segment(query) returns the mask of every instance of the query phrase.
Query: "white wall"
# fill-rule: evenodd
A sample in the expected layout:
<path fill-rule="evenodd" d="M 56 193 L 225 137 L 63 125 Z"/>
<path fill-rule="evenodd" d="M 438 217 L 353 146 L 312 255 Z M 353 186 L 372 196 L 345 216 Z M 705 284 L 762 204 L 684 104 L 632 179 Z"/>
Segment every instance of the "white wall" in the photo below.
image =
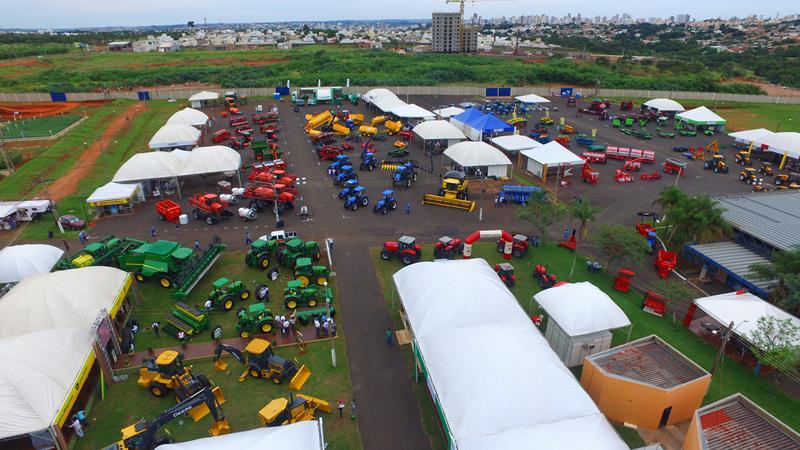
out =
<path fill-rule="evenodd" d="M 487 172 L 486 176 L 493 176 L 501 178 L 508 177 L 508 170 L 509 166 L 505 165 L 497 165 L 493 166 L 487 166 Z"/>
<path fill-rule="evenodd" d="M 526 170 L 531 173 L 540 178 L 542 177 L 543 173 L 543 165 L 531 158 L 526 158 Z"/>

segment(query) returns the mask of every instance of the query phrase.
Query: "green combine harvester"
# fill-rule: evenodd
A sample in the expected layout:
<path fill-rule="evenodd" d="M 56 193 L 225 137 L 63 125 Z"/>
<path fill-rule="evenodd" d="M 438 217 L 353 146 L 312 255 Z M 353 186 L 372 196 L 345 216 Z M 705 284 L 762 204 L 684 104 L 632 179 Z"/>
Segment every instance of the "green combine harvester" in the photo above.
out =
<path fill-rule="evenodd" d="M 64 258 L 58 261 L 56 265 L 56 270 L 63 270 L 93 266 L 115 266 L 117 256 L 143 244 L 147 241 L 129 238 L 118 238 L 112 235 L 87 245 L 75 255 L 70 258 Z"/>
<path fill-rule="evenodd" d="M 151 278 L 156 278 L 161 286 L 168 289 L 175 287 L 172 297 L 177 300 L 185 298 L 216 261 L 222 251 L 226 248 L 218 236 L 214 236 L 208 247 L 199 254 L 177 242 L 162 240 L 151 243 L 144 243 L 138 246 L 118 255 L 117 260 L 120 269 L 132 272 L 137 281 L 144 282 Z"/>

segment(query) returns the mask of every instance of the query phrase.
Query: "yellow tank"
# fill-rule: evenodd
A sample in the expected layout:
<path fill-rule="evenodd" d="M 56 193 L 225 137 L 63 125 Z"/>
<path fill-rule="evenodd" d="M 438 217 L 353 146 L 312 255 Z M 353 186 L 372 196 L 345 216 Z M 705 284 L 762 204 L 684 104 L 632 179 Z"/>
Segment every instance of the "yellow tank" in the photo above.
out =
<path fill-rule="evenodd" d="M 361 135 L 374 136 L 378 131 L 376 127 L 369 126 L 365 125 L 361 125 L 358 130 Z"/>
<path fill-rule="evenodd" d="M 92 255 L 88 254 L 89 253 L 85 253 L 78 256 L 72 260 L 72 264 L 76 267 L 80 268 L 94 265 L 95 261 Z"/>
<path fill-rule="evenodd" d="M 387 120 L 385 116 L 376 116 L 371 119 L 371 121 L 370 126 L 374 127 L 383 123 Z"/>

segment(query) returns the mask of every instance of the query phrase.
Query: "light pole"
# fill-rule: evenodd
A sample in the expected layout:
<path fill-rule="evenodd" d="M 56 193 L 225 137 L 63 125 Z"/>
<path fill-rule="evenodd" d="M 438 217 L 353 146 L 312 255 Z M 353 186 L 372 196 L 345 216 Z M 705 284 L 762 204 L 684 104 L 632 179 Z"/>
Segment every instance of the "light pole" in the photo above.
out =
<path fill-rule="evenodd" d="M 330 342 L 331 346 L 331 357 L 332 367 L 337 368 L 337 362 L 335 346 L 334 340 L 332 334 L 332 327 L 329 326 L 328 329 L 329 336 L 328 338 Z M 326 316 L 326 320 L 330 318 L 331 311 L 330 306 L 331 300 L 328 294 L 328 283 L 327 281 L 322 284 L 325 290 Z"/>

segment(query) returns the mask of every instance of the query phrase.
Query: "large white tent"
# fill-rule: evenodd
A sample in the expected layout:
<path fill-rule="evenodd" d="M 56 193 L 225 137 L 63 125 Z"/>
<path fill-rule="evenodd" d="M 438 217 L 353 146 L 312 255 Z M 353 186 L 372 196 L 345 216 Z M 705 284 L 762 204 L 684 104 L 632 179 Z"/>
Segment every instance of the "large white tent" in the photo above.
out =
<path fill-rule="evenodd" d="M 434 113 L 423 108 L 415 104 L 407 104 L 395 107 L 390 110 L 392 114 L 400 118 L 407 119 L 415 119 L 430 120 L 434 119 L 435 115 Z"/>
<path fill-rule="evenodd" d="M 535 104 L 546 103 L 550 103 L 550 100 L 535 94 L 531 93 L 526 95 L 516 96 L 515 99 L 523 103 Z"/>
<path fill-rule="evenodd" d="M 0 439 L 10 438 L 46 430 L 53 424 L 68 394 L 76 383 L 76 379 L 92 350 L 92 342 L 88 330 L 73 329 L 50 329 L 37 331 L 24 335 L 0 339 L 0 422 Z"/>
<path fill-rule="evenodd" d="M 186 108 L 175 113 L 167 120 L 166 124 L 169 125 L 175 124 L 182 125 L 186 125 L 199 127 L 207 125 L 210 118 L 204 112 L 191 108 Z"/>
<path fill-rule="evenodd" d="M 466 140 L 466 137 L 462 131 L 446 120 L 432 120 L 421 122 L 411 130 L 420 137 L 423 141 L 436 140 L 440 140 L 447 141 L 447 146 L 453 145 L 460 141 Z"/>
<path fill-rule="evenodd" d="M 188 99 L 192 106 L 192 108 L 198 108 L 204 106 L 205 102 L 216 100 L 219 98 L 219 94 L 215 92 L 202 91 L 192 95 Z"/>
<path fill-rule="evenodd" d="M 557 169 L 563 165 L 583 165 L 585 161 L 577 155 L 556 141 L 552 141 L 538 147 L 521 151 L 521 153 L 527 160 L 525 166 L 526 170 L 538 177 L 546 179 L 548 169 L 553 168 Z"/>
<path fill-rule="evenodd" d="M 768 136 L 773 134 L 773 132 L 769 130 L 762 128 L 757 129 L 745 130 L 737 132 L 729 133 L 728 136 L 734 138 L 736 142 L 749 145 L 750 143 L 754 142 L 758 139 L 762 139 Z"/>
<path fill-rule="evenodd" d="M 118 169 L 113 178 L 112 181 L 120 183 L 129 182 L 135 182 L 153 179 L 163 179 L 176 177 L 179 171 L 183 158 L 185 152 L 177 150 L 172 152 L 159 152 L 139 153 L 135 154 L 130 158 Z"/>
<path fill-rule="evenodd" d="M 46 329 L 59 328 L 77 328 L 88 331 L 100 313 L 104 308 L 110 315 L 116 313 L 111 309 L 118 301 L 120 296 L 127 288 L 130 275 L 126 272 L 115 268 L 102 266 L 92 266 L 83 268 L 31 275 L 23 279 L 0 299 L 0 339 Z"/>
<path fill-rule="evenodd" d="M 476 142 L 461 142 L 451 146 L 444 151 L 444 154 L 457 164 L 462 167 L 468 168 L 472 167 L 476 168 L 485 167 L 486 169 L 484 173 L 487 176 L 508 177 L 508 169 L 512 164 L 508 157 L 498 149 L 482 141 Z"/>
<path fill-rule="evenodd" d="M 393 274 L 394 282 L 410 324 L 414 354 L 423 369 L 432 398 L 444 421 L 449 447 L 462 450 L 515 449 L 591 448 L 598 450 L 628 448 L 569 371 L 556 356 L 515 299 L 484 259 L 416 263 Z M 529 398 L 533 403 L 520 414 L 500 414 L 509 409 L 509 402 Z"/>
<path fill-rule="evenodd" d="M 0 283 L 8 283 L 17 282 L 28 276 L 40 273 L 49 273 L 65 252 L 61 249 L 50 245 L 38 244 L 25 244 L 8 246 L 0 250 Z"/>
<path fill-rule="evenodd" d="M 322 418 L 315 421 L 304 421 L 278 427 L 260 428 L 213 437 L 199 439 L 191 441 L 160 445 L 155 449 L 159 450 L 262 450 L 269 449 L 292 450 L 324 450 L 325 446 L 322 429 Z"/>
<path fill-rule="evenodd" d="M 192 150 L 187 157 L 183 159 L 177 174 L 177 176 L 185 176 L 224 172 L 234 172 L 241 168 L 241 155 L 235 150 L 226 146 L 214 145 L 216 146 L 198 147 Z"/>
<path fill-rule="evenodd" d="M 773 133 L 769 135 L 765 135 L 755 139 L 755 142 L 762 148 L 766 148 L 766 151 L 770 151 L 781 155 L 785 154 L 789 157 L 797 159 L 800 159 L 800 133 L 796 132 L 781 132 L 779 133 Z"/>
<path fill-rule="evenodd" d="M 127 184 L 110 182 L 98 188 L 86 199 L 86 203 L 100 203 L 120 199 L 128 199 L 132 197 L 137 193 L 138 185 L 134 184 Z"/>
<path fill-rule="evenodd" d="M 384 88 L 375 88 L 365 93 L 361 98 L 366 102 L 372 104 L 383 112 L 389 112 L 394 108 L 406 105 L 406 103 L 398 98 L 396 94 L 389 90 Z"/>
<path fill-rule="evenodd" d="M 555 320 L 570 336 L 577 336 L 629 326 L 631 323 L 625 314 L 613 300 L 601 290 L 589 282 L 581 282 L 577 283 L 570 283 L 544 290 L 533 296 L 536 302 L 543 307 L 551 319 Z"/>
<path fill-rule="evenodd" d="M 663 98 L 655 98 L 657 99 L 652 99 L 644 103 L 644 105 L 651 109 L 655 110 L 659 112 L 681 112 L 685 110 L 683 106 L 675 100 Z"/>
<path fill-rule="evenodd" d="M 491 139 L 491 142 L 500 148 L 510 153 L 514 153 L 542 146 L 543 144 L 527 136 L 515 134 L 515 135 L 500 136 Z"/>
<path fill-rule="evenodd" d="M 705 126 L 724 127 L 726 120 L 709 109 L 705 106 L 701 106 L 688 111 L 678 113 L 675 117 L 679 120 L 695 126 Z"/>
<path fill-rule="evenodd" d="M 694 304 L 720 324 L 727 327 L 732 322 L 735 333 L 746 339 L 758 328 L 757 319 L 766 316 L 770 316 L 780 320 L 788 319 L 796 325 L 800 327 L 800 319 L 750 293 L 731 292 L 723 294 L 696 299 Z M 800 340 L 795 344 L 800 345 Z"/>
<path fill-rule="evenodd" d="M 190 148 L 197 145 L 201 136 L 201 131 L 194 127 L 189 125 L 173 124 L 168 124 L 161 127 L 150 140 L 148 146 L 152 149 Z"/>
<path fill-rule="evenodd" d="M 454 116 L 464 112 L 464 109 L 453 106 L 437 109 L 433 111 L 436 116 L 443 119 L 446 119 L 452 116 Z"/>

